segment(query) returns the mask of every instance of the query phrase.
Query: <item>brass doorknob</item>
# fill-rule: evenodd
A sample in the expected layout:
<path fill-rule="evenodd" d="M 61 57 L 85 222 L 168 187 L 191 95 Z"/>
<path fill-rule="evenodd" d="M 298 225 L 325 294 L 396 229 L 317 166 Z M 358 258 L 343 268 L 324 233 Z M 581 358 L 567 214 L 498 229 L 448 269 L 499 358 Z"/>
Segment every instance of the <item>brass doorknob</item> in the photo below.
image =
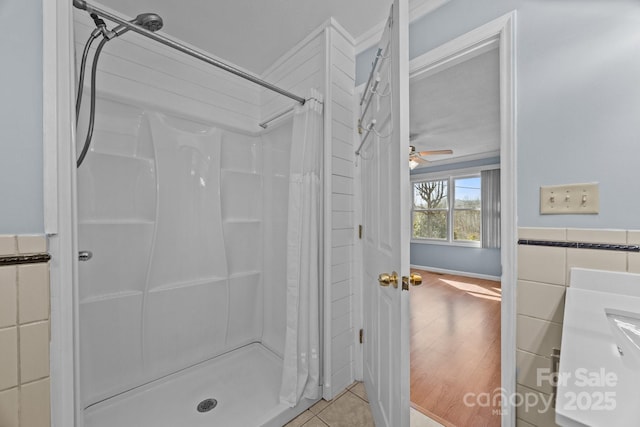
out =
<path fill-rule="evenodd" d="M 416 286 L 422 284 L 422 278 L 420 274 L 415 273 L 411 273 L 410 276 L 403 276 L 402 279 L 403 286 L 403 290 L 408 291 L 409 289 L 409 284 Z"/>
<path fill-rule="evenodd" d="M 397 288 L 398 284 L 398 278 L 397 274 L 394 270 L 391 274 L 385 273 L 381 273 L 378 278 L 378 279 L 380 286 L 386 287 L 392 284 L 394 288 Z"/>
<path fill-rule="evenodd" d="M 411 273 L 410 276 L 410 284 L 414 286 L 417 286 L 422 284 L 422 278 L 420 274 L 416 273 Z"/>

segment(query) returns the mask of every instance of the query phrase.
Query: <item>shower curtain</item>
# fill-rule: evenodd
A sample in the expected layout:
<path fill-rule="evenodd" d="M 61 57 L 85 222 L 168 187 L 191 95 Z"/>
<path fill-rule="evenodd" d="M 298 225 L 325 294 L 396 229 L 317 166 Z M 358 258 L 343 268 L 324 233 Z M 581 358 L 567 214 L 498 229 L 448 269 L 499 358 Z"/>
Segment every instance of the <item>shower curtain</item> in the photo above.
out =
<path fill-rule="evenodd" d="M 321 209 L 321 178 L 322 134 L 323 128 L 321 95 L 313 89 L 305 104 L 295 108 L 290 163 L 287 250 L 286 333 L 280 402 L 293 407 L 303 398 L 315 399 L 319 397 L 320 347 L 320 321 L 319 304 Z"/>

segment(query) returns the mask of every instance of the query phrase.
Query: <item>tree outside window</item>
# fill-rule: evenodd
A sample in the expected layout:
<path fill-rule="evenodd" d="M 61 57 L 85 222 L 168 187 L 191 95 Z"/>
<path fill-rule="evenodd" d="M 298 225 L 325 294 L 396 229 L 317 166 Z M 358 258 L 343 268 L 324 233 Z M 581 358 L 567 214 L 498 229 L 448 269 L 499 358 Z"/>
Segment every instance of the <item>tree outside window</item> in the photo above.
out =
<path fill-rule="evenodd" d="M 414 184 L 414 206 L 413 229 L 413 237 L 421 239 L 435 239 L 446 240 L 448 235 L 447 231 L 448 215 L 448 182 L 444 180 L 420 182 Z"/>
<path fill-rule="evenodd" d="M 481 224 L 481 181 L 479 175 L 460 177 L 451 177 L 445 179 L 417 182 L 413 183 L 413 239 L 421 239 L 439 240 L 450 242 L 480 242 Z"/>

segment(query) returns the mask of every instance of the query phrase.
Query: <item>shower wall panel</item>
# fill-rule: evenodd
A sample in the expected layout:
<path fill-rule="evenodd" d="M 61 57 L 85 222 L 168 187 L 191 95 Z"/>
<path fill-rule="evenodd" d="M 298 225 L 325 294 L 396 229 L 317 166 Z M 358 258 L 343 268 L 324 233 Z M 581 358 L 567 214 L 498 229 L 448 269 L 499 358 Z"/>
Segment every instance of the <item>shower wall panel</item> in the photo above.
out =
<path fill-rule="evenodd" d="M 260 339 L 262 332 L 262 221 L 263 215 L 261 150 L 258 138 L 224 130 L 212 125 L 177 117 L 145 107 L 98 98 L 99 124 L 95 143 L 79 173 L 79 248 L 92 251 L 93 259 L 80 264 L 80 298 L 81 368 L 83 404 L 87 405 Z M 241 158 L 222 166 L 221 159 Z"/>
<path fill-rule="evenodd" d="M 262 237 L 264 214 L 262 203 L 263 181 L 263 151 L 260 137 L 248 137 L 238 133 L 224 132 L 222 140 L 221 200 L 225 247 L 228 261 L 229 287 L 229 305 L 230 309 L 226 341 L 228 346 L 238 346 L 262 339 L 263 283 Z"/>
<path fill-rule="evenodd" d="M 137 384 L 145 377 L 143 358 L 142 333 L 142 318 L 147 273 L 154 238 L 157 195 L 157 175 L 149 119 L 144 110 L 138 107 L 101 98 L 96 116 L 96 128 L 92 149 L 78 173 L 78 211 L 79 249 L 93 252 L 92 260 L 79 264 L 80 330 L 80 344 L 83 400 L 86 404 Z M 83 130 L 84 120 L 79 126 Z"/>
<path fill-rule="evenodd" d="M 288 202 L 289 176 L 289 166 L 292 131 L 292 123 L 290 119 L 288 122 L 271 128 L 269 132 L 262 136 L 262 141 L 264 160 L 264 190 L 262 200 L 265 212 L 264 219 L 263 249 L 264 253 L 264 301 L 263 344 L 282 357 L 284 350 L 286 326 L 286 270 Z"/>
<path fill-rule="evenodd" d="M 108 43 L 100 59 L 97 83 L 98 95 L 95 132 L 92 147 L 78 174 L 79 249 L 93 251 L 93 259 L 79 265 L 81 394 L 84 406 L 260 339 L 263 321 L 262 259 L 263 219 L 262 151 L 259 137 L 251 136 L 259 128 L 261 91 L 257 86 L 131 32 Z M 80 52 L 94 26 L 85 12 L 75 11 L 76 48 Z M 78 133 L 81 145 L 87 125 L 88 89 L 86 85 Z"/>
<path fill-rule="evenodd" d="M 152 137 L 156 153 L 158 200 L 156 219 L 156 234 L 153 257 L 150 268 L 149 287 L 151 291 L 180 288 L 186 284 L 220 280 L 227 275 L 227 264 L 223 242 L 219 193 L 221 131 L 183 120 L 179 121 L 180 128 L 174 126 L 176 119 L 171 123 L 166 116 L 151 114 Z"/>
<path fill-rule="evenodd" d="M 227 263 L 223 238 L 219 195 L 221 130 L 157 113 L 150 113 L 151 134 L 156 156 L 158 202 L 157 207 L 154 245 L 148 275 L 143 317 L 145 361 L 151 377 L 162 375 L 203 360 L 224 350 L 228 307 Z"/>

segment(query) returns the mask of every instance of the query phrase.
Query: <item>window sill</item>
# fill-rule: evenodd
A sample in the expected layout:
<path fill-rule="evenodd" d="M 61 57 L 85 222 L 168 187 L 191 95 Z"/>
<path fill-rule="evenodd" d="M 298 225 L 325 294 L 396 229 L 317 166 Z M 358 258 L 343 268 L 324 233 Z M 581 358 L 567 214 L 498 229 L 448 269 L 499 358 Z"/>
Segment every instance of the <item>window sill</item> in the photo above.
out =
<path fill-rule="evenodd" d="M 412 238 L 410 242 L 411 243 L 430 245 L 452 246 L 459 247 L 477 248 L 481 248 L 481 242 L 453 242 L 437 240 L 423 239 L 418 239 Z"/>

